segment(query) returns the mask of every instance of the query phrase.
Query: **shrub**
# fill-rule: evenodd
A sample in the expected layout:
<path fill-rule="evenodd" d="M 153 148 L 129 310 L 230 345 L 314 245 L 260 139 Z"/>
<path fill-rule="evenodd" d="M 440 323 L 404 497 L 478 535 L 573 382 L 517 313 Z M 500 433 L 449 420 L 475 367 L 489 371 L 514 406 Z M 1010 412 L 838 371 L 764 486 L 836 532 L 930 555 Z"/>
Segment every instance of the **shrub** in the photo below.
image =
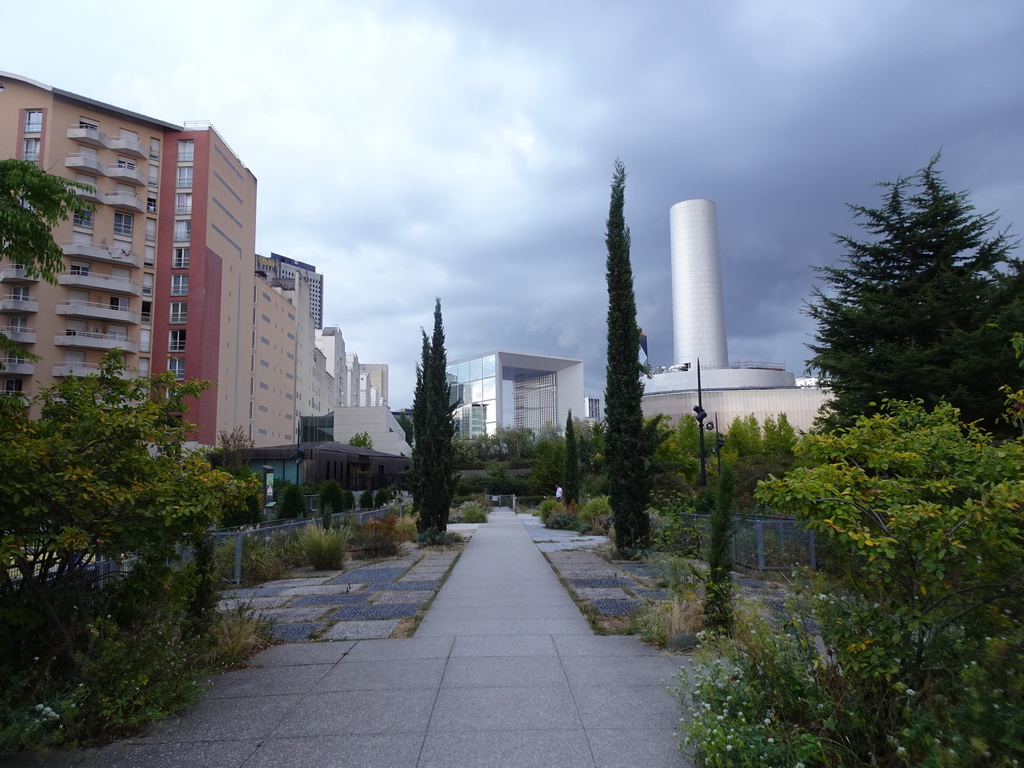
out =
<path fill-rule="evenodd" d="M 545 499 L 539 506 L 538 514 L 542 521 L 546 523 L 549 516 L 559 505 L 558 502 L 553 499 Z"/>
<path fill-rule="evenodd" d="M 405 515 L 398 518 L 396 525 L 396 529 L 400 535 L 402 542 L 412 542 L 417 540 L 417 515 Z"/>
<path fill-rule="evenodd" d="M 580 524 L 577 516 L 568 510 L 553 513 L 548 519 L 545 525 L 548 529 L 565 530 L 578 530 Z"/>
<path fill-rule="evenodd" d="M 381 488 L 374 494 L 374 508 L 382 508 L 388 505 L 392 497 L 389 489 Z"/>
<path fill-rule="evenodd" d="M 399 527 L 399 519 L 396 515 L 390 514 L 385 517 L 373 519 L 358 527 L 352 543 L 361 558 L 389 556 L 397 554 L 400 550 L 404 535 L 403 529 Z"/>
<path fill-rule="evenodd" d="M 472 504 L 459 510 L 460 521 L 464 523 L 487 523 L 487 512 L 480 505 Z"/>
<path fill-rule="evenodd" d="M 325 529 L 315 525 L 309 525 L 297 536 L 297 544 L 302 554 L 304 561 L 308 562 L 315 571 L 340 570 L 343 566 L 346 550 L 351 537 L 349 530 L 345 528 L 331 529 Z"/>
<path fill-rule="evenodd" d="M 278 513 L 278 519 L 296 519 L 304 516 L 306 508 L 301 486 L 291 483 L 285 486 L 282 496 L 279 502 Z"/>
<path fill-rule="evenodd" d="M 374 495 L 371 490 L 367 489 L 360 494 L 359 501 L 359 509 L 374 509 Z"/>
<path fill-rule="evenodd" d="M 349 512 L 355 508 L 355 496 L 351 490 L 345 489 L 342 495 L 342 502 L 338 510 L 340 512 Z"/>
<path fill-rule="evenodd" d="M 430 528 L 425 531 L 420 532 L 417 537 L 417 541 L 420 545 L 429 546 L 442 546 L 455 544 L 464 541 L 463 537 L 457 533 L 450 531 L 440 531 L 434 528 Z"/>
<path fill-rule="evenodd" d="M 612 523 L 613 517 L 610 505 L 606 496 L 599 496 L 589 500 L 579 511 L 579 523 L 581 533 L 603 535 L 607 534 Z"/>
<path fill-rule="evenodd" d="M 286 575 L 290 562 L 290 556 L 287 552 L 287 539 L 278 536 L 265 539 L 247 535 L 243 538 L 242 553 L 242 586 L 250 586 L 282 578 Z M 235 540 L 230 538 L 215 550 L 214 559 L 216 571 L 224 580 L 233 580 L 235 576 Z"/>
<path fill-rule="evenodd" d="M 328 506 L 334 511 L 339 512 L 344 511 L 344 490 L 336 480 L 331 479 L 327 479 L 320 484 L 318 501 L 322 514 L 324 507 Z"/>
<path fill-rule="evenodd" d="M 202 655 L 199 660 L 202 667 L 213 670 L 234 667 L 244 662 L 256 651 L 269 645 L 272 640 L 272 622 L 260 613 L 256 613 L 242 606 L 232 611 L 219 615 L 212 625 L 210 636 L 211 641 L 210 646 Z"/>

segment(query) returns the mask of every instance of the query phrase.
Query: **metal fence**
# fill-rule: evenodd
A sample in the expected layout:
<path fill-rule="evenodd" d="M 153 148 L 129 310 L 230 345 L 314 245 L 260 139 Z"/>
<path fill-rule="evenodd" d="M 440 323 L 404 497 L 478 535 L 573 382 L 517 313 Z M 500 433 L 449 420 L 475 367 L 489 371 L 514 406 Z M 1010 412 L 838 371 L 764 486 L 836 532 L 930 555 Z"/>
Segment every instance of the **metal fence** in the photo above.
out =
<path fill-rule="evenodd" d="M 798 566 L 816 567 L 816 553 L 814 533 L 806 529 L 797 521 L 790 518 L 747 517 L 734 519 L 734 531 L 732 539 L 733 562 L 738 565 L 759 570 L 783 570 Z M 682 514 L 678 518 L 693 534 L 692 544 L 702 552 L 710 534 L 710 515 Z"/>

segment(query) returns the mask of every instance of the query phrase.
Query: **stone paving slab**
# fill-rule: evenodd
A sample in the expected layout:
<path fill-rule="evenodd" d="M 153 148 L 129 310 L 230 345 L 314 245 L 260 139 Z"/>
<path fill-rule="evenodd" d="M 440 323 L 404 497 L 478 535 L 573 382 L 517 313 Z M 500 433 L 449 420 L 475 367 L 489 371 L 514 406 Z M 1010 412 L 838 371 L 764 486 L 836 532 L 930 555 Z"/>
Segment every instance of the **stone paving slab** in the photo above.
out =
<path fill-rule="evenodd" d="M 371 591 L 434 591 L 438 585 L 438 581 L 400 581 L 389 583 L 382 582 L 368 585 L 367 589 Z"/>
<path fill-rule="evenodd" d="M 280 596 L 274 596 L 272 597 L 257 597 L 245 599 L 229 599 L 221 600 L 218 604 L 219 610 L 227 612 L 242 608 L 258 609 L 265 608 L 274 608 L 284 606 L 292 598 Z"/>
<path fill-rule="evenodd" d="M 321 639 L 326 640 L 351 640 L 382 639 L 389 638 L 392 633 L 398 625 L 398 619 L 391 620 L 339 621 L 322 634 Z"/>
<path fill-rule="evenodd" d="M 310 585 L 285 589 L 278 593 L 285 596 L 310 595 L 325 595 L 342 594 L 355 591 L 363 585 L 354 583 L 346 583 L 342 584 L 332 584 Z"/>
<path fill-rule="evenodd" d="M 592 601 L 599 614 L 608 616 L 625 615 L 631 615 L 637 612 L 643 601 L 626 599 L 601 599 Z"/>
<path fill-rule="evenodd" d="M 621 588 L 590 588 L 580 587 L 575 590 L 581 599 L 593 601 L 595 600 L 622 599 L 628 599 L 631 597 Z"/>
<path fill-rule="evenodd" d="M 310 606 L 263 609 L 256 612 L 261 616 L 276 623 L 289 624 L 312 622 L 320 618 L 332 606 L 314 605 Z"/>
<path fill-rule="evenodd" d="M 228 590 L 223 593 L 226 599 L 243 599 L 255 597 L 268 597 L 287 593 L 284 586 L 272 587 L 258 586 L 260 587 L 232 589 Z"/>
<path fill-rule="evenodd" d="M 323 584 L 329 576 L 325 575 L 320 577 L 308 578 L 284 579 L 267 582 L 261 585 L 260 589 L 274 588 L 278 587 L 289 588 L 304 586 L 313 586 Z"/>
<path fill-rule="evenodd" d="M 597 587 L 601 588 L 620 587 L 629 587 L 634 584 L 630 580 L 618 577 L 613 578 L 572 578 L 568 579 L 571 586 L 592 588 Z"/>
<path fill-rule="evenodd" d="M 433 593 L 431 590 L 408 590 L 392 591 L 378 591 L 373 594 L 373 604 L 393 604 L 398 603 L 413 604 L 411 603 L 421 604 L 429 600 Z"/>
<path fill-rule="evenodd" d="M 341 575 L 331 580 L 330 584 L 343 584 L 357 582 L 370 584 L 384 582 L 389 582 L 401 575 L 407 570 L 407 567 L 382 567 L 380 568 L 361 568 Z"/>

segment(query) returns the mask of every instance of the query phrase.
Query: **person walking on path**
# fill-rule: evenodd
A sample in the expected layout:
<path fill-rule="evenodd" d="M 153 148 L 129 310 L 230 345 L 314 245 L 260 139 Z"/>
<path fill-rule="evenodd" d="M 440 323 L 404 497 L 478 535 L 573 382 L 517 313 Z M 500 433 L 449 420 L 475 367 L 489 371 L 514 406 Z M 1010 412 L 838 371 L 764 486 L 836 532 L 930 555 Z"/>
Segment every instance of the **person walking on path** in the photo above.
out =
<path fill-rule="evenodd" d="M 563 495 L 563 490 L 560 485 L 556 485 L 555 498 L 557 502 L 561 503 Z"/>

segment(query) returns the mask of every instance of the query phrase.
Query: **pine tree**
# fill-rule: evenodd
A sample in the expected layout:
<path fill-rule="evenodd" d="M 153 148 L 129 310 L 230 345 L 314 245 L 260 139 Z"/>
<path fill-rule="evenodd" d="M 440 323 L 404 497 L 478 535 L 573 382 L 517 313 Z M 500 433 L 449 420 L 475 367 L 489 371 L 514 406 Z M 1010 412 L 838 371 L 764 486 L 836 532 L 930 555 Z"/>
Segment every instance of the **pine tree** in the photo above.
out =
<path fill-rule="evenodd" d="M 1021 377 L 1008 350 L 1011 336 L 1024 316 L 1024 272 L 1020 261 L 1009 256 L 1018 243 L 1004 231 L 993 233 L 996 214 L 977 214 L 966 192 L 951 192 L 939 175 L 937 155 L 920 172 L 881 186 L 887 190 L 880 208 L 849 206 L 870 240 L 835 236 L 845 251 L 843 267 L 818 267 L 828 290 L 816 289 L 805 311 L 819 324 L 808 365 L 834 393 L 827 425 L 850 425 L 858 415 L 878 412 L 883 399 L 922 400 L 928 407 L 944 400 L 960 408 L 966 421 L 984 419 L 987 429 L 997 429 L 1002 403 L 997 390 L 1004 384 L 1020 385 Z"/>
<path fill-rule="evenodd" d="M 418 530 L 422 533 L 430 531 L 437 533 L 447 530 L 448 515 L 455 485 L 453 440 L 455 433 L 454 409 L 451 399 L 451 389 L 447 379 L 447 365 L 440 299 L 436 300 L 434 315 L 434 329 L 430 338 L 423 332 L 421 362 L 417 369 L 413 408 L 413 425 L 416 441 L 413 453 L 412 481 L 415 507 L 419 513 Z"/>
<path fill-rule="evenodd" d="M 645 510 L 649 493 L 647 442 L 643 435 L 641 363 L 639 359 L 640 330 L 636 320 L 636 307 L 630 258 L 630 235 L 624 219 L 624 192 L 626 175 L 623 164 L 617 160 L 613 177 L 606 238 L 607 252 L 607 282 L 609 298 L 607 326 L 607 352 L 605 432 L 606 456 L 609 485 L 609 502 L 612 507 L 617 547 L 621 554 L 634 555 L 649 545 L 650 524 Z"/>
<path fill-rule="evenodd" d="M 571 409 L 568 413 L 565 430 L 565 462 L 564 479 L 563 500 L 566 505 L 573 504 L 578 504 L 580 491 L 580 474 L 579 451 Z"/>

